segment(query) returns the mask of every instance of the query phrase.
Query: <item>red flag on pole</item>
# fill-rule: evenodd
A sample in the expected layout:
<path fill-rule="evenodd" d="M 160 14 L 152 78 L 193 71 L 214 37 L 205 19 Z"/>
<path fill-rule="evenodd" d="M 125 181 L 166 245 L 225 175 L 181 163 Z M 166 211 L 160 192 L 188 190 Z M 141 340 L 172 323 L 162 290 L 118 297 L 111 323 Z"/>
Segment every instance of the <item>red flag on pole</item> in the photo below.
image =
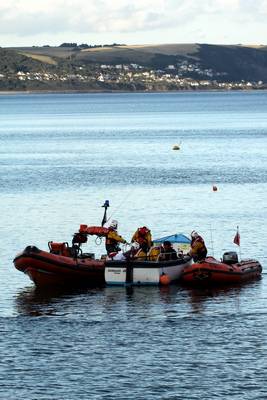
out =
<path fill-rule="evenodd" d="M 233 241 L 236 245 L 240 246 L 240 236 L 239 231 L 237 226 L 237 231 L 233 240 Z"/>

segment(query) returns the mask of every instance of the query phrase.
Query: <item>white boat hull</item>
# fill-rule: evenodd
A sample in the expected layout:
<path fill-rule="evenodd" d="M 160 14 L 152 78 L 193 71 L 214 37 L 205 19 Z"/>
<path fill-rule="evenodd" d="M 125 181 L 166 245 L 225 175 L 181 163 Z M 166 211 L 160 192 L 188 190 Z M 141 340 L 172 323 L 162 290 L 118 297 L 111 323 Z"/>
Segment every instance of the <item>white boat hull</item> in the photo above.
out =
<path fill-rule="evenodd" d="M 188 256 L 184 259 L 180 259 L 176 261 L 159 262 L 141 261 L 111 261 L 106 264 L 105 269 L 105 280 L 108 285 L 157 285 L 161 284 L 161 278 L 163 275 L 167 275 L 170 282 L 179 280 L 185 267 L 191 265 L 191 259 Z"/>

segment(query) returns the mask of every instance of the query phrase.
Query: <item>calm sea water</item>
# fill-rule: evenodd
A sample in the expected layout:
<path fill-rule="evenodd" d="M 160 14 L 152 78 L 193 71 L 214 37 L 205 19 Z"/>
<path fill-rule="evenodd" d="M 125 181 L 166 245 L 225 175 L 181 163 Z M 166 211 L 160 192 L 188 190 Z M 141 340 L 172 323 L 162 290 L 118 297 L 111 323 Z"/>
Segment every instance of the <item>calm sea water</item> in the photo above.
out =
<path fill-rule="evenodd" d="M 130 94 L 94 94 L 0 95 L 0 204 L 1 208 L 0 329 L 1 336 L 0 399 L 56 400 L 89 399 L 221 399 L 246 400 L 267 399 L 267 347 L 266 219 L 267 167 L 267 92 L 206 93 Z M 45 292 L 35 289 L 29 279 L 13 267 L 12 258 L 27 245 L 32 244 L 45 249 L 49 240 L 69 242 L 81 223 L 96 225 L 100 223 L 103 211 L 101 206 L 107 198 L 110 202 L 109 215 L 119 221 L 119 231 L 128 241 L 137 227 L 146 224 L 151 230 L 154 238 L 179 232 L 189 235 L 193 228 L 202 234 L 212 255 L 220 258 L 225 250 L 236 250 L 233 240 L 238 224 L 241 237 L 241 257 L 256 257 L 263 265 L 263 279 L 242 286 L 210 290 L 192 290 L 178 285 L 161 288 L 99 288 L 66 292 L 58 291 Z M 91 239 L 86 249 L 100 255 L 104 250 Z M 172 146 L 181 142 L 181 150 L 173 151 Z M 212 185 L 217 185 L 218 191 L 213 193 Z"/>

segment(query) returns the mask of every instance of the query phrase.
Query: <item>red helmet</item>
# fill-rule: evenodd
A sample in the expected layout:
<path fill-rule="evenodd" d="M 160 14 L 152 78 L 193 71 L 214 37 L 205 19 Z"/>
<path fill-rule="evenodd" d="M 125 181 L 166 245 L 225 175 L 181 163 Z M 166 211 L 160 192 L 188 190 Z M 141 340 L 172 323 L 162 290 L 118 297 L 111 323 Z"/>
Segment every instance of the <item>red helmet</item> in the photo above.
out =
<path fill-rule="evenodd" d="M 144 236 L 149 232 L 148 228 L 144 226 L 145 227 L 140 227 L 138 230 L 139 233 L 143 236 Z"/>

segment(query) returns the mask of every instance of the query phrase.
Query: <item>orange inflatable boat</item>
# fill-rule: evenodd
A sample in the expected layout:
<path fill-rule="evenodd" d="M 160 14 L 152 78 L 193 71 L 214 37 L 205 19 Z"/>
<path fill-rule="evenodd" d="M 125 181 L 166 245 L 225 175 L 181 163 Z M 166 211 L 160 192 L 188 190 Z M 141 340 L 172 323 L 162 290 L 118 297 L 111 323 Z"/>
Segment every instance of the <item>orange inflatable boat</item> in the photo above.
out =
<path fill-rule="evenodd" d="M 13 261 L 16 269 L 28 275 L 30 279 L 34 282 L 36 286 L 51 286 L 55 285 L 62 286 L 80 286 L 101 285 L 105 283 L 104 275 L 105 269 L 104 264 L 104 260 L 95 260 L 93 254 L 89 253 L 85 253 L 73 256 L 71 253 L 71 248 L 65 243 L 61 243 L 49 242 L 50 253 L 39 249 L 35 246 L 28 246 L 20 253 L 15 257 Z"/>
<path fill-rule="evenodd" d="M 236 252 L 228 252 L 224 253 L 222 261 L 219 261 L 212 257 L 208 257 L 201 262 L 195 263 L 184 268 L 181 279 L 184 283 L 201 286 L 201 285 L 226 284 L 240 283 L 246 281 L 255 279 L 261 277 L 262 267 L 258 260 L 250 259 L 239 261 Z"/>

